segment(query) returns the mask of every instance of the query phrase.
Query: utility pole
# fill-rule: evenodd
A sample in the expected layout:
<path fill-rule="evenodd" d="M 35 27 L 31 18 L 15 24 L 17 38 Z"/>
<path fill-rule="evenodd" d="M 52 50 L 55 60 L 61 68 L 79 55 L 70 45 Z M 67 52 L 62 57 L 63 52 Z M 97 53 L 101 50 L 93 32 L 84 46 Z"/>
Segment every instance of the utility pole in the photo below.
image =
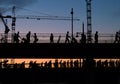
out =
<path fill-rule="evenodd" d="M 86 4 L 87 14 L 87 41 L 88 43 L 92 43 L 92 24 L 91 17 L 92 19 L 91 14 L 91 0 L 86 0 Z"/>
<path fill-rule="evenodd" d="M 73 16 L 74 12 L 73 11 L 73 7 L 71 10 L 71 19 L 72 17 L 71 22 L 71 31 L 72 37 L 71 35 L 72 38 L 71 43 L 73 43 L 73 32 L 74 34 L 73 29 Z"/>

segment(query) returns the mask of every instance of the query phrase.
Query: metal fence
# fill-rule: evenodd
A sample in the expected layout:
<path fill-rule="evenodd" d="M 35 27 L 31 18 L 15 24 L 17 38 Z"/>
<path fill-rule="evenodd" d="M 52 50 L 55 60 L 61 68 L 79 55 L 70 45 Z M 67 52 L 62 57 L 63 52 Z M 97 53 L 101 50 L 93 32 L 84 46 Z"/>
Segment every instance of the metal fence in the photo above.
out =
<path fill-rule="evenodd" d="M 98 43 L 114 43 L 115 38 L 115 34 L 106 34 L 102 33 L 98 35 Z M 37 43 L 50 43 L 50 34 L 52 33 L 37 33 L 38 41 Z M 53 33 L 54 37 L 54 43 L 58 43 L 57 42 L 59 38 L 60 35 L 61 37 L 59 44 L 60 43 L 65 43 L 65 41 L 66 33 Z M 74 36 L 78 43 L 80 43 L 81 36 L 80 32 L 79 35 L 76 37 L 77 34 L 75 32 Z M 5 36 L 2 32 L 0 35 L 0 43 L 4 43 L 5 41 L 4 42 Z M 12 39 L 10 38 L 12 38 L 12 34 L 8 33 L 10 34 L 8 34 L 7 43 L 12 43 Z M 26 33 L 20 33 L 20 37 L 22 37 L 19 39 L 20 41 L 21 44 L 22 38 L 27 38 L 26 37 Z M 34 35 L 32 32 L 30 39 L 30 43 L 33 43 L 34 39 L 33 35 Z M 93 44 L 95 40 L 94 39 L 94 33 L 92 36 L 92 42 Z M 70 36 L 72 35 L 70 34 L 69 34 Z"/>

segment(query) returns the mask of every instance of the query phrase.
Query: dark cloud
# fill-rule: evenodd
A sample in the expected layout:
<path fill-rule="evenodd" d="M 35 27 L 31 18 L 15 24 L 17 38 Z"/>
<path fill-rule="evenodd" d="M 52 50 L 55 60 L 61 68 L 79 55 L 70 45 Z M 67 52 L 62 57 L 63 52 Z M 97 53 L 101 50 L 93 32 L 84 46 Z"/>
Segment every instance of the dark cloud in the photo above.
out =
<path fill-rule="evenodd" d="M 23 8 L 24 7 L 29 5 L 33 5 L 32 4 L 37 2 L 39 0 L 0 0 L 0 13 L 2 13 L 6 12 L 6 11 L 8 8 L 9 7 L 15 6 Z"/>
<path fill-rule="evenodd" d="M 39 0 L 0 0 L 0 5 L 3 6 L 11 5 L 20 6 L 25 6 L 29 5 L 38 1 Z"/>

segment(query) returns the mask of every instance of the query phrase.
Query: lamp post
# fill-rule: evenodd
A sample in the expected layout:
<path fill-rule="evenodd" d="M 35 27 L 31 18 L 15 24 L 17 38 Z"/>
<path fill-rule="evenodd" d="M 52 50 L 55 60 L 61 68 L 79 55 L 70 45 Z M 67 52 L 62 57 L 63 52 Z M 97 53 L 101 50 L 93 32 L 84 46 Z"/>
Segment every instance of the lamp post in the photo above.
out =
<path fill-rule="evenodd" d="M 71 31 L 72 37 L 71 35 L 72 38 L 71 43 L 73 43 L 73 16 L 74 12 L 73 11 L 73 7 L 71 10 L 71 19 L 72 17 L 71 22 Z"/>

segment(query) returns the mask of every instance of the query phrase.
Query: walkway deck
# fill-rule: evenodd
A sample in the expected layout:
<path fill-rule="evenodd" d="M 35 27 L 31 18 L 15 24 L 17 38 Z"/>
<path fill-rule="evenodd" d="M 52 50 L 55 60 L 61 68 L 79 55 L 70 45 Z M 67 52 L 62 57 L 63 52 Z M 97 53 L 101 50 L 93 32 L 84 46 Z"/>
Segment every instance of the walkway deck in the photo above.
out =
<path fill-rule="evenodd" d="M 54 44 L 47 43 L 29 44 L 12 44 L 10 43 L 6 44 L 2 43 L 4 44 L 0 44 L 0 58 L 84 58 L 88 57 L 95 58 L 120 58 L 120 51 L 119 53 L 120 48 L 120 44 L 114 44 L 110 43 L 108 44 L 104 43 L 106 44 L 101 43 L 97 44 L 63 44 L 65 43 L 61 44 L 56 44 L 52 43 Z"/>

